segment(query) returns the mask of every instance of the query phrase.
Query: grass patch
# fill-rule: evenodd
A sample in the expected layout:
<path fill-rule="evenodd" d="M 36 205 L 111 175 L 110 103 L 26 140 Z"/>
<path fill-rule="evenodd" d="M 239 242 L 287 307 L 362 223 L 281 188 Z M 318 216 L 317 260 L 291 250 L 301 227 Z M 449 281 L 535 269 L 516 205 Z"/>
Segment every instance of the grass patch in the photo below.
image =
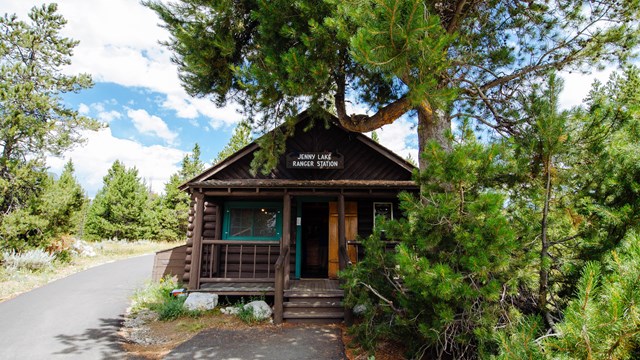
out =
<path fill-rule="evenodd" d="M 94 266 L 139 255 L 147 254 L 177 246 L 183 243 L 173 242 L 135 241 L 137 242 L 106 240 L 105 241 L 88 243 L 94 248 L 96 255 L 92 257 L 82 256 L 74 256 L 64 261 L 54 261 L 51 267 L 36 271 L 25 269 L 11 269 L 0 265 L 0 302 L 11 298 L 40 286 Z"/>
<path fill-rule="evenodd" d="M 170 292 L 174 289 L 183 287 L 176 280 L 170 277 L 166 277 L 157 282 L 150 281 L 145 286 L 134 293 L 132 300 L 131 313 L 135 314 L 143 310 L 149 310 L 157 313 L 160 321 L 169 321 L 177 319 L 184 316 L 197 317 L 201 316 L 205 312 L 201 311 L 191 311 L 182 307 L 187 297 L 183 296 L 173 297 Z"/>

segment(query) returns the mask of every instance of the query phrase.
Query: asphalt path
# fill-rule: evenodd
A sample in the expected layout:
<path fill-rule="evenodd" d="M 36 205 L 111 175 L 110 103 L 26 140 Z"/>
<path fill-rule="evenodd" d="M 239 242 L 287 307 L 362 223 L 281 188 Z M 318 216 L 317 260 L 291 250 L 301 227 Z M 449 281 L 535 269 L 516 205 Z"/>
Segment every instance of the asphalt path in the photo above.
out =
<path fill-rule="evenodd" d="M 153 264 L 153 255 L 145 255 L 98 266 L 53 282 L 0 304 L 0 359 L 124 359 L 126 355 L 120 346 L 117 332 L 121 325 L 124 313 L 129 303 L 129 296 L 150 277 Z"/>

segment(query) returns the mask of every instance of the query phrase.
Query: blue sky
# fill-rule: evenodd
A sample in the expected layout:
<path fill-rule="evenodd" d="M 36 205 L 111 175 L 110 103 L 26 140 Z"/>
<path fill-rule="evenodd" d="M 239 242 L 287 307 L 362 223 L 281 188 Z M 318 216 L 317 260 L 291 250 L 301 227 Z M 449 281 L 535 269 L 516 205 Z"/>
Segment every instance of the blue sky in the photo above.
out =
<path fill-rule="evenodd" d="M 76 177 L 92 198 L 102 185 L 102 178 L 115 160 L 122 160 L 128 167 L 137 166 L 140 175 L 155 192 L 161 192 L 170 175 L 177 170 L 183 157 L 198 143 L 202 149 L 202 161 L 209 163 L 228 141 L 235 126 L 242 119 L 233 103 L 219 109 L 208 99 L 195 99 L 188 96 L 180 85 L 175 65 L 170 62 L 171 53 L 158 43 L 168 38 L 167 32 L 158 26 L 159 20 L 153 12 L 141 5 L 138 0 L 58 0 L 59 12 L 69 21 L 62 34 L 81 42 L 75 49 L 72 65 L 64 71 L 71 73 L 90 73 L 96 85 L 92 89 L 64 96 L 64 100 L 70 107 L 109 125 L 102 131 L 85 133 L 86 142 L 69 151 L 61 158 L 47 158 L 51 172 L 59 173 L 67 160 L 72 159 L 76 168 Z M 410 120 L 403 118 L 377 131 L 381 143 L 402 156 L 410 155 L 417 160 L 415 128 Z M 593 77 L 576 74 L 565 74 L 565 89 L 560 102 L 565 106 L 578 105 L 589 89 Z M 16 13 L 21 20 L 27 20 L 28 9 L 46 2 L 30 0 L 0 0 L 0 13 Z M 597 77 L 606 79 L 609 72 L 603 72 Z"/>

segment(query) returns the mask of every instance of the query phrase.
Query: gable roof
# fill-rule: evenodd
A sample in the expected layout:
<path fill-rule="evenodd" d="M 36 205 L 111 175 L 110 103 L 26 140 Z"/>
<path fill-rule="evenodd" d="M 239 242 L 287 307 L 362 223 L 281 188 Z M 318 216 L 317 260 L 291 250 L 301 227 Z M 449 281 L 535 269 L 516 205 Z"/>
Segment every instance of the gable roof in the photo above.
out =
<path fill-rule="evenodd" d="M 268 175 L 259 174 L 251 175 L 250 166 L 255 151 L 260 150 L 256 140 L 183 184 L 179 188 L 185 190 L 191 187 L 221 187 L 233 184 L 246 184 L 251 187 L 259 186 L 263 187 L 282 186 L 308 186 L 312 184 L 318 187 L 323 183 L 346 186 L 358 184 L 362 184 L 366 181 L 385 187 L 389 186 L 396 187 L 415 185 L 411 179 L 415 166 L 396 154 L 361 133 L 351 132 L 340 126 L 337 118 L 329 114 L 328 128 L 324 127 L 325 121 L 315 121 L 314 126 L 304 131 L 310 121 L 314 119 L 309 111 L 304 111 L 298 115 L 295 127 L 295 135 L 286 140 L 286 153 L 299 152 L 333 152 L 343 155 L 345 163 L 344 169 L 324 169 L 320 170 L 288 169 L 286 165 L 286 154 L 281 155 L 277 167 Z"/>

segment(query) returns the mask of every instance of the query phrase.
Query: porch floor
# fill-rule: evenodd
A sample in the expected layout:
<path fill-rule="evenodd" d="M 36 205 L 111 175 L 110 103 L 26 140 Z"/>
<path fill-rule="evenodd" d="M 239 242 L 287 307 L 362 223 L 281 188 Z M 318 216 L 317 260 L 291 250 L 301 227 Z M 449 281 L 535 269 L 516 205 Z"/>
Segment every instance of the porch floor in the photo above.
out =
<path fill-rule="evenodd" d="M 201 284 L 200 288 L 196 291 L 205 292 L 211 292 L 220 295 L 274 295 L 274 282 L 241 282 L 237 283 L 229 282 L 216 282 L 214 283 L 207 283 Z"/>
<path fill-rule="evenodd" d="M 212 282 L 202 284 L 197 291 L 206 292 L 212 292 L 221 295 L 274 295 L 274 290 L 275 284 L 271 282 Z M 298 280 L 290 280 L 290 287 L 284 291 L 288 294 L 296 294 L 300 296 L 323 293 L 328 294 L 341 294 L 343 291 L 339 288 L 339 284 L 338 280 L 326 279 L 302 279 Z"/>
<path fill-rule="evenodd" d="M 315 293 L 338 292 L 343 292 L 339 287 L 339 281 L 330 279 L 301 279 L 299 280 L 290 280 L 290 287 L 285 291 L 294 292 Z"/>

